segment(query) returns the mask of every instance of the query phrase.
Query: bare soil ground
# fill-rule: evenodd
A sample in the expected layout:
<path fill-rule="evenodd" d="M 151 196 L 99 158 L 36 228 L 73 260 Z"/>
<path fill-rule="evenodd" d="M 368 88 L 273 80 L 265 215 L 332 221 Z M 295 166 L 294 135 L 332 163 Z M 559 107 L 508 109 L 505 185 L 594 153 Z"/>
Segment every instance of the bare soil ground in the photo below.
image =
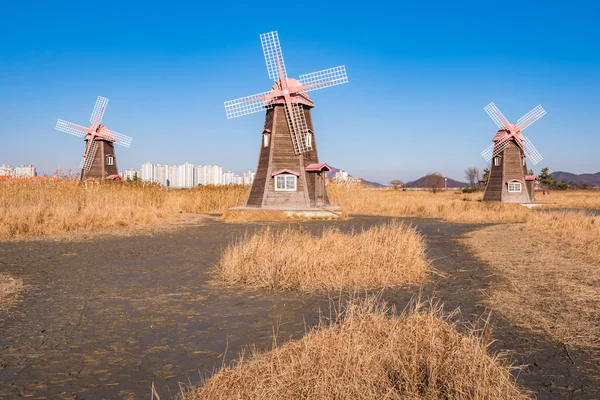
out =
<path fill-rule="evenodd" d="M 179 382 L 199 383 L 200 378 L 235 357 L 243 347 L 254 343 L 263 348 L 270 348 L 275 325 L 279 341 L 302 338 L 306 327 L 317 323 L 320 310 L 329 310 L 329 296 L 300 294 L 289 292 L 250 291 L 216 282 L 210 268 L 218 262 L 220 253 L 233 239 L 260 226 L 256 224 L 234 224 L 208 220 L 201 226 L 187 226 L 175 231 L 158 233 L 152 236 L 108 237 L 86 242 L 22 242 L 0 243 L 0 271 L 22 279 L 27 288 L 22 300 L 7 311 L 0 312 L 0 398 L 32 397 L 93 399 L 106 398 L 149 397 L 152 381 L 163 399 L 175 394 Z M 494 350 L 513 352 L 512 361 L 528 366 L 519 374 L 519 382 L 543 399 L 559 398 L 586 399 L 600 398 L 597 358 L 582 350 L 570 349 L 568 354 L 562 343 L 511 325 L 500 316 L 493 316 Z M 448 311 L 460 306 L 462 321 L 478 321 L 485 311 L 483 304 L 493 278 L 484 263 L 472 255 L 458 239 L 483 225 L 446 223 L 435 220 L 404 218 L 425 235 L 433 265 L 440 273 L 423 286 L 423 294 L 443 300 Z M 315 221 L 301 224 L 313 233 L 333 225 L 347 231 L 386 222 L 391 218 L 358 216 L 344 221 Z M 418 286 L 384 291 L 383 298 L 402 309 L 419 290 Z"/>

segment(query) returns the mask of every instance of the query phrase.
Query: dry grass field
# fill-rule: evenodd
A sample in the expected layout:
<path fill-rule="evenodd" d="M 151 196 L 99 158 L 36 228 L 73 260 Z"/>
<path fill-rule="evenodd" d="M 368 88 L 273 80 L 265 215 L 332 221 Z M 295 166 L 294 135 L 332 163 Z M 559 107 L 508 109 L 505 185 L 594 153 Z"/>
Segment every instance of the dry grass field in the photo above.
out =
<path fill-rule="evenodd" d="M 600 350 L 600 217 L 589 216 L 573 213 L 537 213 L 526 224 L 493 226 L 470 234 L 466 241 L 476 255 L 488 263 L 498 281 L 492 287 L 487 306 L 499 312 L 515 324 L 548 336 L 564 344 Z"/>
<path fill-rule="evenodd" d="M 230 207 L 242 204 L 246 199 L 248 187 L 234 186 L 206 187 L 190 190 L 169 190 L 151 185 L 110 183 L 80 185 L 61 182 L 39 182 L 17 183 L 0 181 L 0 240 L 20 238 L 36 238 L 57 235 L 72 235 L 78 232 L 95 232 L 151 225 L 167 219 L 176 217 L 180 212 L 191 213 L 221 212 Z"/>
<path fill-rule="evenodd" d="M 274 344 L 271 351 L 263 353 L 253 350 L 248 358 L 243 353 L 235 364 L 221 370 L 197 388 L 185 391 L 181 396 L 182 400 L 211 399 L 524 399 L 529 398 L 516 384 L 509 365 L 500 356 L 488 353 L 486 339 L 474 329 L 461 335 L 439 308 L 417 306 L 413 311 L 397 315 L 372 298 L 360 301 L 352 300 L 333 322 L 322 323 L 307 333 L 301 340 L 285 343 L 280 347 Z"/>
<path fill-rule="evenodd" d="M 13 277 L 5 273 L 0 272 L 0 310 L 4 310 L 14 302 L 23 288 L 23 283 L 22 279 Z"/>
<path fill-rule="evenodd" d="M 425 256 L 426 245 L 424 239 L 412 227 L 398 223 L 391 223 L 363 231 L 346 234 L 336 229 L 326 229 L 321 236 L 316 237 L 299 228 L 289 227 L 280 231 L 268 227 L 252 236 L 244 236 L 226 249 L 217 268 L 218 276 L 227 282 L 238 283 L 261 288 L 309 291 L 320 290 L 339 290 L 351 288 L 374 288 L 404 285 L 423 281 L 427 276 L 429 268 Z"/>
<path fill-rule="evenodd" d="M 328 193 L 333 204 L 341 206 L 347 212 L 351 214 L 360 214 L 421 217 L 426 218 L 440 218 L 446 221 L 468 223 L 501 222 L 522 222 L 526 220 L 529 213 L 528 209 L 517 204 L 485 203 L 476 201 L 482 194 L 464 194 L 457 191 L 441 191 L 434 194 L 430 191 L 407 191 L 383 189 L 375 189 L 356 186 L 328 185 Z"/>

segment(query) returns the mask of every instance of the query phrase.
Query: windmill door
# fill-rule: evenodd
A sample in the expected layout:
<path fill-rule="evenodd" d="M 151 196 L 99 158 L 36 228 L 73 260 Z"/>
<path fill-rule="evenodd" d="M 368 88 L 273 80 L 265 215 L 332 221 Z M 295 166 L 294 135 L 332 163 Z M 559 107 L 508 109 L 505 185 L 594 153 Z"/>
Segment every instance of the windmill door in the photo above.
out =
<path fill-rule="evenodd" d="M 320 172 L 316 174 L 315 191 L 315 195 L 316 205 L 319 206 L 324 206 L 325 204 L 325 183 L 324 172 Z"/>

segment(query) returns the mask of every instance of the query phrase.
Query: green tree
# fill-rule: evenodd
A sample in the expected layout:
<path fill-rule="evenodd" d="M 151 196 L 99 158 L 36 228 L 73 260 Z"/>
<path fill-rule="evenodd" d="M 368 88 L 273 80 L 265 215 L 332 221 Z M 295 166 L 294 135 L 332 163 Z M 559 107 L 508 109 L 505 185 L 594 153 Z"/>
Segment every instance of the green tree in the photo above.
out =
<path fill-rule="evenodd" d="M 555 187 L 556 183 L 554 179 L 550 174 L 548 168 L 543 168 L 540 172 L 540 174 L 538 178 L 541 184 L 551 188 Z"/>
<path fill-rule="evenodd" d="M 489 168 L 486 167 L 483 171 L 482 180 L 487 181 L 489 179 L 489 175 L 490 171 Z"/>

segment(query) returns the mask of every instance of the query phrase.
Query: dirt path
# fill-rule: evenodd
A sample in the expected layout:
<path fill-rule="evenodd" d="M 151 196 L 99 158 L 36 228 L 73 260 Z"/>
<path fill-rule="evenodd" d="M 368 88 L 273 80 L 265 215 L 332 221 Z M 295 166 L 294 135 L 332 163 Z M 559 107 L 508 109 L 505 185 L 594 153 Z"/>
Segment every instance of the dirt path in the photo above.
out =
<path fill-rule="evenodd" d="M 0 398 L 32 397 L 97 399 L 101 398 L 148 397 L 153 380 L 162 398 L 176 393 L 179 381 L 197 383 L 200 377 L 221 366 L 226 348 L 226 360 L 231 360 L 244 345 L 256 343 L 264 348 L 270 346 L 274 324 L 279 326 L 279 341 L 302 337 L 305 327 L 316 323 L 319 309 L 329 310 L 328 297 L 247 291 L 214 282 L 209 270 L 231 238 L 257 226 L 211 222 L 205 225 L 159 235 L 100 239 L 90 243 L 46 242 L 0 243 L 0 270 L 23 278 L 26 285 L 23 301 L 0 315 Z M 532 365 L 519 376 L 520 382 L 544 398 L 600 398 L 600 383 L 592 379 L 590 369 L 599 365 L 586 354 L 570 350 L 570 358 L 561 345 L 521 331 L 496 318 L 493 322 L 497 349 L 515 351 L 514 362 Z M 460 307 L 464 319 L 478 318 L 485 310 L 478 305 L 490 283 L 485 266 L 467 252 L 455 238 L 479 226 L 452 224 L 422 219 L 405 219 L 416 225 L 427 237 L 434 264 L 447 277 L 434 277 L 423 291 L 444 301 L 448 309 Z M 356 217 L 347 221 L 305 223 L 308 229 L 317 232 L 325 226 L 337 225 L 345 229 L 365 227 L 389 220 L 383 217 Z M 385 298 L 403 308 L 418 288 L 386 291 Z"/>

